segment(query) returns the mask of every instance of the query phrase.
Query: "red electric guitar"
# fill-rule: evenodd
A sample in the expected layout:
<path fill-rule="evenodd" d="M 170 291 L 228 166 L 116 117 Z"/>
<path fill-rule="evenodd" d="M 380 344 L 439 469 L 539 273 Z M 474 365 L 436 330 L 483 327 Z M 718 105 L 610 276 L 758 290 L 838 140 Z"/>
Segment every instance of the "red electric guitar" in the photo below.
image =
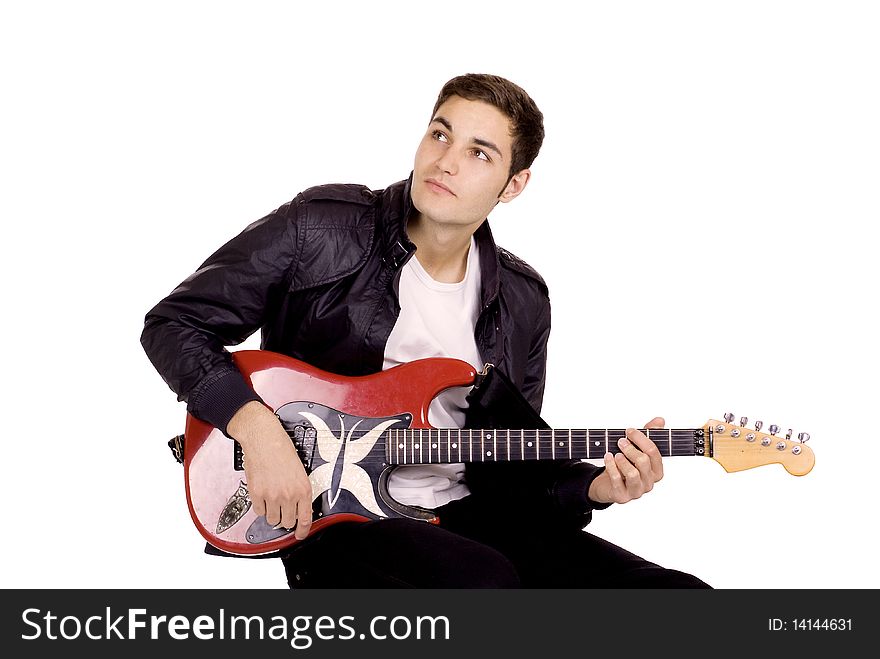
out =
<path fill-rule="evenodd" d="M 616 441 L 624 435 L 625 429 L 472 430 L 432 428 L 427 421 L 430 401 L 445 388 L 474 385 L 478 372 L 467 362 L 448 358 L 422 359 L 369 376 L 345 377 L 325 372 L 287 356 L 263 350 L 243 350 L 233 353 L 234 362 L 266 404 L 273 409 L 288 432 L 309 475 L 314 496 L 312 533 L 332 523 L 402 516 L 436 523 L 434 511 L 400 504 L 387 493 L 387 478 L 395 466 L 415 464 L 558 459 L 601 459 L 606 451 L 619 452 Z M 247 490 L 241 446 L 210 425 L 188 414 L 184 434 L 171 442 L 184 466 L 187 501 L 192 518 L 203 537 L 219 550 L 238 555 L 258 555 L 285 548 L 297 542 L 291 529 L 274 528 L 253 512 Z M 728 473 L 778 462 L 791 474 L 802 476 L 813 468 L 815 457 L 804 443 L 810 436 L 801 432 L 799 441 L 777 436 L 775 425 L 768 434 L 736 424 L 728 413 L 724 421 L 710 420 L 701 428 L 643 430 L 665 456 L 704 456 L 716 459 Z"/>

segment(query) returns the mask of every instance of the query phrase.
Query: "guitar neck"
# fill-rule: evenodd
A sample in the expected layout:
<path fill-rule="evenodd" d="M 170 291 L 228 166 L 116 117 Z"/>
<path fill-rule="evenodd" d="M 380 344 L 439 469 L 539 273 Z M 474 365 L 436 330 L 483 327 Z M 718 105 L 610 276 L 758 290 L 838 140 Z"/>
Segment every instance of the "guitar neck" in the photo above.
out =
<path fill-rule="evenodd" d="M 412 464 L 574 459 L 602 459 L 606 452 L 619 453 L 618 440 L 625 436 L 625 429 L 556 429 L 534 430 L 492 429 L 397 429 L 387 431 L 386 457 L 389 464 Z M 655 444 L 662 456 L 680 456 L 711 455 L 704 430 L 700 429 L 642 429 L 643 433 Z"/>

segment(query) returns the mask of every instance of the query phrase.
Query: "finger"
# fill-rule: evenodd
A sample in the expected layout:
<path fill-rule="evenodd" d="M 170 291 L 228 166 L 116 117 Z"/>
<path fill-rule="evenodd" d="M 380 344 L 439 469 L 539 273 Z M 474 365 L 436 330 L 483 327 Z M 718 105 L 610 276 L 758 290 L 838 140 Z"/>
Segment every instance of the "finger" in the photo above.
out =
<path fill-rule="evenodd" d="M 647 464 L 640 464 L 640 461 L 636 459 L 632 453 L 627 454 L 630 460 L 639 466 L 640 471 L 645 475 L 651 475 L 651 483 L 655 482 L 660 479 L 655 476 L 659 473 L 662 477 L 662 456 L 656 444 L 643 433 L 630 427 L 626 432 L 627 436 L 643 454 L 645 456 Z"/>
<path fill-rule="evenodd" d="M 621 502 L 639 498 L 646 490 L 645 484 L 639 471 L 634 465 L 627 460 L 623 453 L 615 455 L 619 467 L 623 476 L 623 484 L 625 488 L 624 498 Z"/>
<path fill-rule="evenodd" d="M 271 505 L 266 501 L 266 521 L 269 526 L 276 527 L 280 524 L 282 517 L 282 511 L 279 505 Z"/>
<path fill-rule="evenodd" d="M 282 511 L 282 517 L 278 526 L 287 529 L 294 529 L 297 524 L 297 506 L 296 501 L 283 506 Z"/>
<path fill-rule="evenodd" d="M 630 461 L 625 452 L 622 452 L 615 455 L 615 461 L 622 476 L 628 492 L 631 487 L 631 481 L 641 481 L 641 477 L 639 469 Z M 628 450 L 636 450 L 629 445 Z M 621 441 L 627 441 L 622 439 Z"/>
<path fill-rule="evenodd" d="M 638 430 L 633 428 L 627 428 L 625 432 L 626 438 L 633 446 L 628 456 L 635 457 L 636 454 L 631 452 L 637 450 L 646 455 L 657 453 L 659 456 L 659 450 L 652 440 L 648 438 L 645 434 Z"/>
<path fill-rule="evenodd" d="M 663 477 L 663 458 L 656 444 L 643 433 L 633 428 L 627 428 L 626 432 L 626 436 L 640 449 L 647 459 L 647 464 L 642 465 L 631 457 L 629 459 L 636 463 L 644 476 L 649 476 L 651 484 L 655 483 Z"/>
<path fill-rule="evenodd" d="M 625 501 L 625 496 L 626 490 L 622 475 L 613 454 L 607 451 L 604 456 L 604 461 L 606 469 L 611 485 L 611 490 L 610 497 L 616 502 L 621 503 Z"/>
<path fill-rule="evenodd" d="M 301 540 L 306 538 L 310 531 L 312 520 L 312 511 L 310 502 L 303 500 L 298 504 L 298 511 L 295 535 L 297 539 Z"/>
<path fill-rule="evenodd" d="M 261 499 L 252 499 L 252 506 L 254 513 L 258 516 L 265 516 L 266 512 L 266 504 L 264 499 L 260 498 Z"/>
<path fill-rule="evenodd" d="M 656 480 L 653 475 L 654 455 L 659 461 L 659 451 L 654 444 L 641 433 L 633 429 L 627 429 L 627 434 L 642 445 L 640 446 L 626 438 L 622 438 L 619 442 L 622 450 L 628 459 L 638 469 L 639 477 L 648 491 Z"/>
<path fill-rule="evenodd" d="M 664 428 L 665 424 L 665 419 L 662 417 L 656 417 L 643 426 L 646 428 Z"/>

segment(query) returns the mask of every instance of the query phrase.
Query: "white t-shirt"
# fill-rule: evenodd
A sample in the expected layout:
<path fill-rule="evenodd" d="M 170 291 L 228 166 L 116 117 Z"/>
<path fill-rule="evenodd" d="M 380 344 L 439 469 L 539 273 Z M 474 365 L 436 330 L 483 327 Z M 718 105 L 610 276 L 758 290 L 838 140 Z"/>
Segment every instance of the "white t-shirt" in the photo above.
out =
<path fill-rule="evenodd" d="M 451 357 L 464 360 L 480 371 L 483 367 L 474 335 L 474 330 L 480 307 L 481 277 L 478 250 L 472 236 L 464 279 L 456 283 L 439 282 L 430 277 L 414 255 L 403 267 L 399 282 L 400 314 L 385 347 L 383 370 L 417 359 L 432 357 Z M 464 464 L 456 463 L 403 466 L 395 469 L 388 480 L 388 490 L 393 498 L 403 504 L 434 508 L 467 495 L 469 491 L 463 481 Z M 464 423 L 468 387 L 455 387 L 440 393 L 430 404 L 428 418 L 434 428 L 461 428 Z"/>

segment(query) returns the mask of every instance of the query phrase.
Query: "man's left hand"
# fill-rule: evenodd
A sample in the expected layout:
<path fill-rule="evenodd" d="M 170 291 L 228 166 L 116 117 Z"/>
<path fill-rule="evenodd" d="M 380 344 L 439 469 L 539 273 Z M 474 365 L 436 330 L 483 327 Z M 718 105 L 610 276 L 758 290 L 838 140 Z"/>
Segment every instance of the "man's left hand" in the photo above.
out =
<path fill-rule="evenodd" d="M 653 489 L 655 483 L 661 480 L 663 476 L 662 458 L 656 445 L 641 432 L 633 428 L 627 428 L 625 437 L 618 441 L 621 452 L 613 455 L 609 452 L 604 455 L 605 471 L 592 481 L 588 494 L 589 499 L 597 503 L 625 503 L 639 497 Z M 657 416 L 645 425 L 646 430 L 664 428 L 665 420 Z"/>

